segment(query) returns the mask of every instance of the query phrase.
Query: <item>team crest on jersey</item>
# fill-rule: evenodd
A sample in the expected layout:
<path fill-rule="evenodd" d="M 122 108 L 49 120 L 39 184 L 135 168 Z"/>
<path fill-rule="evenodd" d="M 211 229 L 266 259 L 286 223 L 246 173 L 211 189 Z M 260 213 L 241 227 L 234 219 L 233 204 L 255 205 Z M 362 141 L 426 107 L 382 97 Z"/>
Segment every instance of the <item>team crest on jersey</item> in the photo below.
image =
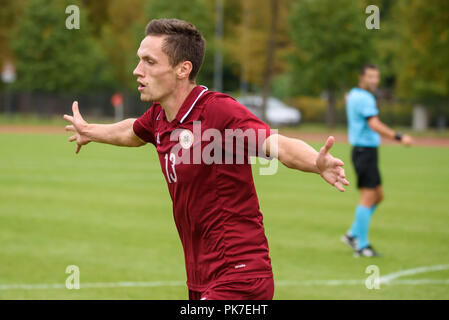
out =
<path fill-rule="evenodd" d="M 182 131 L 179 136 L 179 141 L 181 145 L 182 148 L 187 149 L 191 147 L 193 143 L 194 137 L 193 133 L 190 130 L 186 129 Z"/>

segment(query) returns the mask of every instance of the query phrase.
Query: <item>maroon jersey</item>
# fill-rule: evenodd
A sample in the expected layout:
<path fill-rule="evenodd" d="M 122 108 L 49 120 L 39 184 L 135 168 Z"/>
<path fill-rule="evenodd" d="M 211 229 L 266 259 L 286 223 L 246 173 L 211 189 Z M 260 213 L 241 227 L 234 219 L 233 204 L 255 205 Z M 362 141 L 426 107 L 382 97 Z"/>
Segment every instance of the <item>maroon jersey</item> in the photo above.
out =
<path fill-rule="evenodd" d="M 272 277 L 271 262 L 252 174 L 249 156 L 260 151 L 263 142 L 271 133 L 269 126 L 257 118 L 245 107 L 229 96 L 221 93 L 208 91 L 206 87 L 196 86 L 187 97 L 173 121 L 169 122 L 161 105 L 156 102 L 139 118 L 135 121 L 133 127 L 135 134 L 143 140 L 156 146 L 162 170 L 165 177 L 173 204 L 173 213 L 176 226 L 184 249 L 188 288 L 197 291 L 203 291 L 217 281 L 240 280 L 250 278 Z M 244 139 L 244 149 L 238 149 L 238 142 L 230 147 L 225 144 L 226 132 L 238 129 L 250 131 L 256 134 L 256 140 Z M 200 150 L 206 150 L 216 161 L 205 160 Z M 239 152 L 243 153 L 245 162 L 236 164 Z M 225 156 L 230 154 L 233 163 L 226 162 Z M 219 132 L 222 137 L 222 141 L 215 137 Z M 211 151 L 212 142 L 215 142 L 215 149 Z"/>

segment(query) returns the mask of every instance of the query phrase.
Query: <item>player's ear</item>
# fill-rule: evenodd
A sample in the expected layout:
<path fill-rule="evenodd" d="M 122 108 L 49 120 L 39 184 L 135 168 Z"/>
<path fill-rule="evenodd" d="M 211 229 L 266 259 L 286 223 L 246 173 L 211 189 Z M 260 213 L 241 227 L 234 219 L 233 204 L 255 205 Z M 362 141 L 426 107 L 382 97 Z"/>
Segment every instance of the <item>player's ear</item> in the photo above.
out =
<path fill-rule="evenodd" d="M 189 61 L 184 61 L 180 63 L 177 68 L 177 76 L 179 79 L 183 79 L 188 78 L 192 70 L 193 66 L 191 62 Z"/>

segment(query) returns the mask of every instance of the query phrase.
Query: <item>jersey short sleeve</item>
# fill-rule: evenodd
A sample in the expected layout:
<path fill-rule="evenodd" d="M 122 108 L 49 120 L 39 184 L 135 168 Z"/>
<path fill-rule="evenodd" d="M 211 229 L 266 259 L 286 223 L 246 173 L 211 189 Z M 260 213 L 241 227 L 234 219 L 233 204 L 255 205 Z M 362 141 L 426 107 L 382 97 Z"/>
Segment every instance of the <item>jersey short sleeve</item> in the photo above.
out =
<path fill-rule="evenodd" d="M 145 142 L 152 143 L 154 146 L 156 143 L 154 135 L 154 128 L 153 121 L 154 109 L 155 109 L 154 105 L 148 109 L 144 114 L 137 119 L 136 120 L 133 125 L 133 130 L 136 135 Z"/>
<path fill-rule="evenodd" d="M 375 98 L 367 94 L 365 94 L 358 97 L 359 101 L 357 102 L 359 109 L 360 114 L 365 118 L 367 118 L 378 115 L 378 110 L 376 104 Z"/>
<path fill-rule="evenodd" d="M 248 156 L 257 156 L 272 159 L 263 152 L 262 146 L 266 138 L 275 133 L 268 124 L 262 121 L 247 108 L 231 97 L 226 95 L 220 95 L 211 99 L 207 114 L 208 120 L 211 125 L 217 129 L 225 133 L 226 138 L 226 128 L 229 133 L 230 129 L 236 137 L 245 136 L 245 152 L 247 152 Z"/>

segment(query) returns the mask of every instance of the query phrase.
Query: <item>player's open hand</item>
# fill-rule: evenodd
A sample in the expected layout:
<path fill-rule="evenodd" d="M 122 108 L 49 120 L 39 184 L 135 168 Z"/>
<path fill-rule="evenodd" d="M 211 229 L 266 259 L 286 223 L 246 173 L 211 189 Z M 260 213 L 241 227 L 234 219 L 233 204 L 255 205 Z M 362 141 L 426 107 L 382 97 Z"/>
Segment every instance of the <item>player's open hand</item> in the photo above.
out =
<path fill-rule="evenodd" d="M 73 116 L 68 115 L 64 114 L 63 118 L 72 124 L 65 127 L 66 131 L 72 131 L 74 134 L 69 139 L 70 142 L 76 141 L 77 145 L 75 153 L 78 154 L 82 146 L 90 142 L 90 140 L 84 133 L 86 128 L 88 124 L 82 117 L 79 111 L 78 106 L 78 101 L 73 101 L 72 108 Z"/>
<path fill-rule="evenodd" d="M 350 183 L 346 180 L 345 173 L 343 166 L 344 164 L 342 160 L 333 157 L 329 152 L 334 143 L 335 139 L 333 136 L 329 136 L 325 144 L 321 149 L 316 160 L 316 165 L 321 175 L 325 181 L 334 186 L 341 192 L 345 191 L 342 185 L 347 185 Z"/>

